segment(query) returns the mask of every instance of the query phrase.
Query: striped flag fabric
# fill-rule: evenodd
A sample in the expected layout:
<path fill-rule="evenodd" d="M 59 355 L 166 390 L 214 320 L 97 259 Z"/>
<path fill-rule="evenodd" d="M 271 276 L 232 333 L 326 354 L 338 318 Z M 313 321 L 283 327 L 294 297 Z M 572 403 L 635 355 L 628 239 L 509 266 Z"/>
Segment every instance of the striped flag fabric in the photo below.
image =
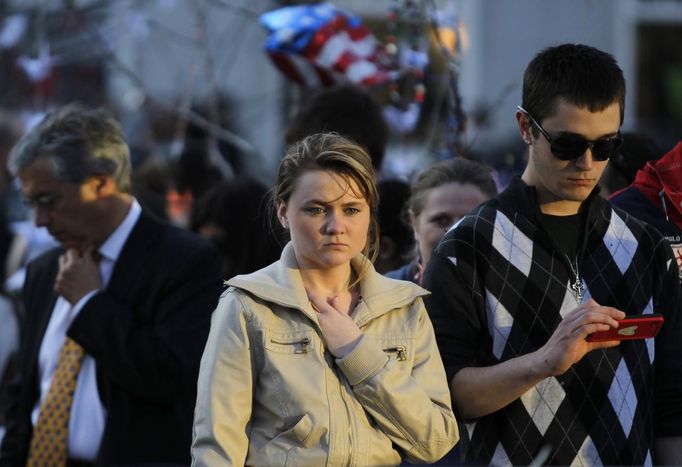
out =
<path fill-rule="evenodd" d="M 314 5 L 291 6 L 277 9 L 261 15 L 261 22 L 270 33 L 265 45 L 265 49 L 275 65 L 288 77 L 306 87 L 323 87 L 341 83 L 352 83 L 364 86 L 372 86 L 394 80 L 398 73 L 388 67 L 388 58 L 383 46 L 368 29 L 357 16 L 341 11 L 329 3 Z"/>

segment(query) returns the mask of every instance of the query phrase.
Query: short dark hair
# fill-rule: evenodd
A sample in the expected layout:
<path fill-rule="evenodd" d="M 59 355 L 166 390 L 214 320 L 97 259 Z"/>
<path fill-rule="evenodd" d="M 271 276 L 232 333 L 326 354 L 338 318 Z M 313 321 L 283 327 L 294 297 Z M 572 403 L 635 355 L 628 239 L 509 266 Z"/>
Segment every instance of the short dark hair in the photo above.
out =
<path fill-rule="evenodd" d="M 388 139 L 389 131 L 383 116 L 381 106 L 370 94 L 360 87 L 352 85 L 339 85 L 320 90 L 311 97 L 296 114 L 289 123 L 285 133 L 285 142 L 290 145 L 312 134 L 318 133 L 335 132 L 352 140 L 364 147 L 370 155 L 373 168 L 377 171 L 381 169 Z"/>
<path fill-rule="evenodd" d="M 49 158 L 54 167 L 55 175 L 61 181 L 79 183 L 94 175 L 109 175 L 114 179 L 119 190 L 123 192 L 131 192 L 131 171 L 130 152 L 120 126 L 111 113 L 104 109 L 90 109 L 78 104 L 69 104 L 46 115 L 42 121 L 22 137 L 12 150 L 9 157 L 8 166 L 13 175 L 17 175 L 21 171 L 30 166 L 40 158 Z"/>
<path fill-rule="evenodd" d="M 528 65 L 524 74 L 522 97 L 522 107 L 540 123 L 552 114 L 559 98 L 563 98 L 569 103 L 593 112 L 601 111 L 616 101 L 620 105 L 621 124 L 623 120 L 625 100 L 625 81 L 623 73 L 613 56 L 593 47 L 581 44 L 564 44 L 543 49 Z"/>

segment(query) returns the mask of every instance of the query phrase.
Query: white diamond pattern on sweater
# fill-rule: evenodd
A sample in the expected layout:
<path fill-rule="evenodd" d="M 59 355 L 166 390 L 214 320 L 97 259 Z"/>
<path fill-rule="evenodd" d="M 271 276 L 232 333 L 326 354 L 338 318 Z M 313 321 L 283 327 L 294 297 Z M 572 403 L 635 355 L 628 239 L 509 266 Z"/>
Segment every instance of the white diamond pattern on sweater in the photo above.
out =
<path fill-rule="evenodd" d="M 550 424 L 555 417 L 556 412 L 566 396 L 565 392 L 556 378 L 550 377 L 540 382 L 534 387 L 521 396 L 521 400 L 541 434 L 545 434 Z"/>
<path fill-rule="evenodd" d="M 583 443 L 570 467 L 603 467 L 599 454 L 590 436 L 588 436 Z"/>
<path fill-rule="evenodd" d="M 604 238 L 604 244 L 609 251 L 614 261 L 623 275 L 629 267 L 636 252 L 638 243 L 635 237 L 622 218 L 613 210 L 610 224 Z"/>
<path fill-rule="evenodd" d="M 616 371 L 616 373 L 608 392 L 608 397 L 618 416 L 626 436 L 629 436 L 637 406 L 637 398 L 625 360 L 621 360 Z"/>
<path fill-rule="evenodd" d="M 499 444 L 495 451 L 490 465 L 497 467 L 503 467 L 512 466 L 508 456 L 502 444 Z"/>
<path fill-rule="evenodd" d="M 501 359 L 502 355 L 507 343 L 512 326 L 514 322 L 514 318 L 490 291 L 486 290 L 486 297 L 489 331 L 493 339 L 493 353 L 497 359 Z"/>
<path fill-rule="evenodd" d="M 510 219 L 501 212 L 498 212 L 495 219 L 494 231 L 492 241 L 493 247 L 503 256 L 509 259 L 510 263 L 514 266 L 526 276 L 528 276 L 532 265 L 533 242 L 521 230 L 516 227 Z"/>

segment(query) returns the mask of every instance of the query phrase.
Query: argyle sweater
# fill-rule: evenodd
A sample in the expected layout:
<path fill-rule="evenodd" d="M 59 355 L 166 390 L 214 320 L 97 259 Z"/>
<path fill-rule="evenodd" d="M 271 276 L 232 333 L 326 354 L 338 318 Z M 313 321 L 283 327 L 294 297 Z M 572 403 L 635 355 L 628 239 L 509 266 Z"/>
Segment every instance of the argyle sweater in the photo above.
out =
<path fill-rule="evenodd" d="M 666 321 L 656 339 L 625 341 L 615 348 L 592 351 L 561 376 L 547 378 L 509 405 L 489 415 L 469 422 L 463 432 L 466 463 L 526 465 L 546 452 L 548 465 L 652 464 L 653 436 L 682 436 L 682 303 L 676 264 L 668 244 L 656 230 L 609 205 L 595 193 L 585 202 L 588 212 L 578 257 L 579 273 L 585 288 L 583 301 L 593 297 L 599 304 L 612 306 L 632 315 L 662 313 Z M 573 276 L 568 260 L 542 228 L 535 190 L 516 178 L 504 192 L 479 207 L 449 231 L 436 248 L 425 272 L 424 285 L 433 294 L 425 299 L 449 380 L 463 367 L 488 366 L 535 351 L 545 344 L 564 316 L 579 305 L 570 287 Z"/>

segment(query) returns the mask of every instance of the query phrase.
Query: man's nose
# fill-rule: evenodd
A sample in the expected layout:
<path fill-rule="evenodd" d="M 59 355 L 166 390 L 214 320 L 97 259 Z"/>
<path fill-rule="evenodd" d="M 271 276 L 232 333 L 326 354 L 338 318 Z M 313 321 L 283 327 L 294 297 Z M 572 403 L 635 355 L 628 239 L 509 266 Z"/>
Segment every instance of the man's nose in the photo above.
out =
<path fill-rule="evenodd" d="M 584 170 L 591 170 L 594 160 L 592 151 L 593 149 L 588 147 L 585 151 L 579 158 L 575 159 L 575 166 Z"/>
<path fill-rule="evenodd" d="M 49 222 L 49 214 L 46 209 L 37 206 L 34 210 L 34 215 L 35 223 L 37 227 L 42 227 L 46 226 Z"/>

